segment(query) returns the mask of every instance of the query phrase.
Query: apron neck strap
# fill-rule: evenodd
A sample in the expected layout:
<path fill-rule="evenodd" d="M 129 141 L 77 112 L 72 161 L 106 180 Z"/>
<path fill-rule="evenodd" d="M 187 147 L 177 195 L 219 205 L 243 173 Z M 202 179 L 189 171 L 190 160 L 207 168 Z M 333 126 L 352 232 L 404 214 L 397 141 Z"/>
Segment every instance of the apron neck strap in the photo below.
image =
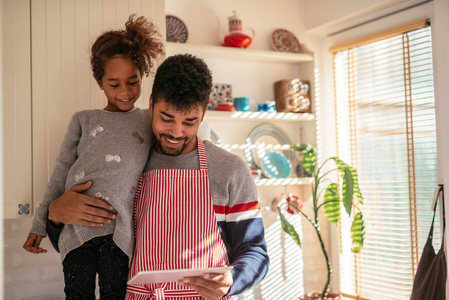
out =
<path fill-rule="evenodd" d="M 200 170 L 207 170 L 207 160 L 205 150 L 204 142 L 197 136 L 198 151 L 200 167 Z"/>

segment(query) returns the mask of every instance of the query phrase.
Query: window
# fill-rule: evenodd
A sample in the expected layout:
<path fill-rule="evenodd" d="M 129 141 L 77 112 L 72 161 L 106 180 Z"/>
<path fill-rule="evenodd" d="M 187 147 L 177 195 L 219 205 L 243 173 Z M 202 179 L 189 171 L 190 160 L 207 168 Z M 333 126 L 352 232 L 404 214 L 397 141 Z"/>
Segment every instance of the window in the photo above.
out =
<path fill-rule="evenodd" d="M 435 187 L 437 183 L 437 155 L 431 36 L 431 28 L 425 19 L 362 39 L 334 46 L 330 49 L 334 54 L 334 84 L 336 107 L 338 157 L 358 169 L 359 182 L 364 198 L 364 214 L 366 230 L 365 244 L 361 253 L 356 255 L 350 252 L 350 230 L 341 230 L 340 280 L 340 291 L 347 297 L 361 299 L 409 299 L 418 262 L 425 243 L 433 214 L 431 207 Z M 439 220 L 437 220 L 435 237 L 434 244 L 440 243 Z M 349 226 L 350 222 L 343 220 L 340 227 Z"/>

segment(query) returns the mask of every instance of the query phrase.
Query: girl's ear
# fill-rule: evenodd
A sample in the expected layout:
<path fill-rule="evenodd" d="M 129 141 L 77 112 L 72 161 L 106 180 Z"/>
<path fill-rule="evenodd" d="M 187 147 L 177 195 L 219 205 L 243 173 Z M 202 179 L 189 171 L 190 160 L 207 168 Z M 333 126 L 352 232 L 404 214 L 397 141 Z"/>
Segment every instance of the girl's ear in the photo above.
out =
<path fill-rule="evenodd" d="M 101 81 L 97 79 L 95 79 L 100 89 L 103 90 L 103 87 Z"/>

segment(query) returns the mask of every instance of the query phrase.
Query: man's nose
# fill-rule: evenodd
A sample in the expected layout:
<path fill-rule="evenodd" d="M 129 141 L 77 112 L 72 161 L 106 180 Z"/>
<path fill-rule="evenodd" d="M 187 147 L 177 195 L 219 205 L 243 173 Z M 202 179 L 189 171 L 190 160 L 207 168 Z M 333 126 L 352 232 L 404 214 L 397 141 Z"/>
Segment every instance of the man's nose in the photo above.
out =
<path fill-rule="evenodd" d="M 173 124 L 170 131 L 171 135 L 175 138 L 179 138 L 183 136 L 183 133 L 182 126 L 181 126 L 178 124 Z"/>

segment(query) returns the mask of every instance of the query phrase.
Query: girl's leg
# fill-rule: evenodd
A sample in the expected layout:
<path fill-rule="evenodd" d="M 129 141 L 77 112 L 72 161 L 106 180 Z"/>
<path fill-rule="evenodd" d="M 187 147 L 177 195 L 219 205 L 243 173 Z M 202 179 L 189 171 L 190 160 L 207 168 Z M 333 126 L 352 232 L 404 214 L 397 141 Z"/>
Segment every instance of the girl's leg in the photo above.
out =
<path fill-rule="evenodd" d="M 129 269 L 129 257 L 112 241 L 112 235 L 105 236 L 104 244 L 97 248 L 99 281 L 100 293 L 100 300 L 121 300 L 125 299 L 128 273 Z"/>
<path fill-rule="evenodd" d="M 63 269 L 64 275 L 66 300 L 70 300 L 81 299 L 86 300 L 95 299 L 96 273 L 97 262 L 95 248 L 89 240 L 81 246 L 69 252 L 64 259 L 63 264 Z"/>

